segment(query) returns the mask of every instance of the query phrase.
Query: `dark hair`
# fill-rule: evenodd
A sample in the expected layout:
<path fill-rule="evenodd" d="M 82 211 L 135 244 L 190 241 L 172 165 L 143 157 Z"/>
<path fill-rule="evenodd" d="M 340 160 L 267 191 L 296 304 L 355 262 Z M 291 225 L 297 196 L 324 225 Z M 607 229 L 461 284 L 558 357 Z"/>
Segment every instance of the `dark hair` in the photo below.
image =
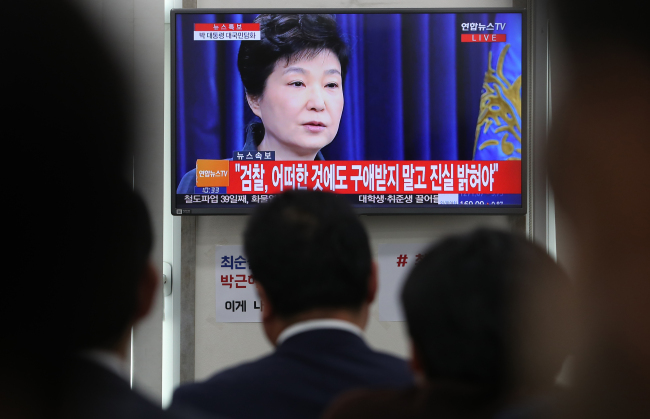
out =
<path fill-rule="evenodd" d="M 359 309 L 367 295 L 372 261 L 368 237 L 364 228 L 350 206 L 343 198 L 332 193 L 313 191 L 289 191 L 277 196 L 269 203 L 262 205 L 255 211 L 246 228 L 244 240 L 245 251 L 253 277 L 263 286 L 274 308 L 281 316 L 289 317 L 314 308 L 338 308 Z"/>
<path fill-rule="evenodd" d="M 5 11 L 9 16 L 24 17 L 41 30 L 23 30 L 20 18 L 8 20 L 3 31 L 22 34 L 4 45 L 5 71 L 9 72 L 3 98 L 10 105 L 2 116 L 9 122 L 3 125 L 6 157 L 25 166 L 19 171 L 7 164 L 6 179 L 18 178 L 13 189 L 22 195 L 11 218 L 17 230 L 11 234 L 9 259 L 18 270 L 7 282 L 10 291 L 3 293 L 2 318 L 8 319 L 3 330 L 6 343 L 0 350 L 4 359 L 10 359 L 0 379 L 0 417 L 66 417 L 60 410 L 71 368 L 71 360 L 84 349 L 114 346 L 135 316 L 136 288 L 151 246 L 151 233 L 144 204 L 121 177 L 133 173 L 129 153 L 132 136 L 130 117 L 131 90 L 104 42 L 105 36 L 98 35 L 73 2 L 36 0 L 28 3 L 16 2 L 6 5 Z"/>
<path fill-rule="evenodd" d="M 335 18 L 329 14 L 260 14 L 253 21 L 260 24 L 261 40 L 241 42 L 238 58 L 238 68 L 247 94 L 254 97 L 262 97 L 267 79 L 274 69 L 276 63 L 283 59 L 289 62 L 297 59 L 314 57 L 324 50 L 330 50 L 337 56 L 341 66 L 342 78 L 345 79 L 349 58 L 349 50 L 347 45 L 339 34 Z"/>
<path fill-rule="evenodd" d="M 647 19 L 645 14 L 637 12 L 645 7 L 647 2 L 640 0 L 634 0 L 609 4 L 605 7 L 594 7 L 594 2 L 587 0 L 573 0 L 569 2 L 565 1 L 553 0 L 550 4 L 552 30 L 559 30 L 552 35 L 563 48 L 568 48 L 570 54 L 583 54 L 587 52 L 603 50 L 609 47 L 619 51 L 632 51 L 641 59 L 650 60 L 650 42 L 648 42 L 645 28 Z M 608 31 L 593 31 L 593 22 L 606 22 Z"/>
<path fill-rule="evenodd" d="M 261 37 L 260 41 L 241 42 L 238 58 L 238 68 L 247 94 L 253 97 L 262 97 L 268 77 L 272 73 L 277 62 L 283 59 L 288 63 L 293 60 L 313 57 L 325 50 L 330 50 L 337 56 L 341 66 L 342 80 L 345 80 L 349 59 L 349 47 L 343 39 L 338 30 L 336 21 L 333 15 L 327 14 L 260 14 L 253 21 L 260 24 Z M 263 140 L 265 129 L 259 118 L 255 117 L 247 126 L 247 134 L 251 135 L 257 146 Z"/>
<path fill-rule="evenodd" d="M 136 315 L 138 299 L 138 289 L 148 264 L 153 243 L 153 237 L 149 215 L 145 204 L 141 197 L 133 191 L 131 186 L 120 180 L 102 186 L 102 190 L 111 201 L 111 205 L 95 212 L 94 216 L 102 216 L 89 225 L 81 226 L 88 231 L 81 238 L 83 245 L 91 246 L 92 250 L 83 255 L 89 259 L 83 263 L 92 276 L 81 275 L 71 281 L 78 289 L 70 289 L 70 294 L 79 298 L 74 301 L 65 302 L 75 308 L 76 317 L 67 320 L 78 330 L 72 342 L 78 349 L 109 348 L 114 346 L 127 330 Z M 78 244 L 73 244 L 73 249 L 78 253 Z"/>
<path fill-rule="evenodd" d="M 518 332 L 514 326 L 523 292 L 532 284 L 543 282 L 568 282 L 568 278 L 545 252 L 524 238 L 508 233 L 483 229 L 469 234 L 448 238 L 430 248 L 408 276 L 401 296 L 411 338 L 420 352 L 426 375 L 431 379 L 466 383 L 478 386 L 493 394 L 501 394 L 514 386 L 513 343 Z M 550 381 L 563 361 L 561 357 L 557 361 L 557 370 L 551 372 Z"/>

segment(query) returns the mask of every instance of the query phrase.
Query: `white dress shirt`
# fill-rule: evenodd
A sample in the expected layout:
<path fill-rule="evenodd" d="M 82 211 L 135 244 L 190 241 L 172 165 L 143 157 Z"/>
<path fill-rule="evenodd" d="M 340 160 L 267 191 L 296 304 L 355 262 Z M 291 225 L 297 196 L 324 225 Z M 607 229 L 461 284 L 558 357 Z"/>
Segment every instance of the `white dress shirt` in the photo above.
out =
<path fill-rule="evenodd" d="M 315 320 L 309 320 L 293 324 L 282 331 L 278 337 L 276 343 L 278 346 L 292 336 L 302 333 L 313 330 L 330 329 L 334 329 L 347 331 L 357 335 L 363 339 L 363 331 L 356 325 L 347 321 L 336 319 L 317 319 Z"/>

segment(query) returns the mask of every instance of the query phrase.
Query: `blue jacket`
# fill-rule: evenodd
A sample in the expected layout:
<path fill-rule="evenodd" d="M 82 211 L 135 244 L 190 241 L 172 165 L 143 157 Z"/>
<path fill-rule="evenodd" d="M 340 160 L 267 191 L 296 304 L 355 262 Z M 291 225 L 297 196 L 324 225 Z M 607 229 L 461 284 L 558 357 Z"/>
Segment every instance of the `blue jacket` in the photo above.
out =
<path fill-rule="evenodd" d="M 174 394 L 171 409 L 189 407 L 215 415 L 219 415 L 235 419 L 284 418 L 317 419 L 332 400 L 346 391 L 359 388 L 403 388 L 413 385 L 413 378 L 405 361 L 393 356 L 373 351 L 360 337 L 347 331 L 332 329 L 321 329 L 304 332 L 290 337 L 279 346 L 274 353 L 259 360 L 230 369 L 216 375 L 204 382 L 181 386 Z"/>

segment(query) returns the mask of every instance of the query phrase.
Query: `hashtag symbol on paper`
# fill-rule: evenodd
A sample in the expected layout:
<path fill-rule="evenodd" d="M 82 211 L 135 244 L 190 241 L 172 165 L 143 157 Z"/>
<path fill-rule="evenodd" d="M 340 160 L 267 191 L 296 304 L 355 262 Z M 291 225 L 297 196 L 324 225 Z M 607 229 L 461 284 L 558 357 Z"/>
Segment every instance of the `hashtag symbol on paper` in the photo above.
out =
<path fill-rule="evenodd" d="M 407 255 L 401 255 L 397 257 L 397 266 L 399 267 L 403 267 L 406 265 L 408 257 Z"/>

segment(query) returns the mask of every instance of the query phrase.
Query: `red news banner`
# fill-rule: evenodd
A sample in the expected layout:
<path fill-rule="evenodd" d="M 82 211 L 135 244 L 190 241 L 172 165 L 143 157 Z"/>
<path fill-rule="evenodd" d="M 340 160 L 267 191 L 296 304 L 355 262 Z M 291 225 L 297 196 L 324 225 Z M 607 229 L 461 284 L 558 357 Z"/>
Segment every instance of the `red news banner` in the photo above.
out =
<path fill-rule="evenodd" d="M 481 43 L 486 42 L 506 42 L 506 34 L 461 34 L 461 42 L 477 42 Z"/>
<path fill-rule="evenodd" d="M 196 23 L 194 26 L 194 41 L 216 41 L 239 40 L 243 41 L 250 40 L 260 40 L 260 23 Z"/>
<path fill-rule="evenodd" d="M 273 194 L 292 189 L 302 189 L 332 191 L 345 194 L 381 193 L 385 194 L 404 193 L 429 194 L 474 194 L 478 193 L 521 194 L 521 161 L 399 161 L 330 161 L 326 162 L 254 161 L 230 161 L 228 194 Z"/>

